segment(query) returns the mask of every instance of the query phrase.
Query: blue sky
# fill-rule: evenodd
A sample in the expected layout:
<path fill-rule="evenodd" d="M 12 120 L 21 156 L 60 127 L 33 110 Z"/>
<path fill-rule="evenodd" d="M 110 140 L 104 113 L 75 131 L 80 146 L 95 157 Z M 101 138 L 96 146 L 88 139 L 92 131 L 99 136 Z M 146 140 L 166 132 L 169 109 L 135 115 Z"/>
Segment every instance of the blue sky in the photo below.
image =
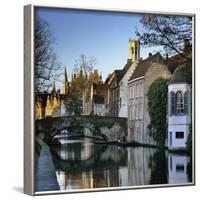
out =
<path fill-rule="evenodd" d="M 122 69 L 126 63 L 128 56 L 128 40 L 131 38 L 135 38 L 135 30 L 136 26 L 141 27 L 139 21 L 141 16 L 137 14 L 126 13 L 106 12 L 84 11 L 63 9 L 41 8 L 37 8 L 36 11 L 39 15 L 42 18 L 48 22 L 56 40 L 54 47 L 59 61 L 61 62 L 63 69 L 66 64 L 69 77 L 70 79 L 75 62 L 75 60 L 79 58 L 80 54 L 84 54 L 88 57 L 95 57 L 97 60 L 96 68 L 102 73 L 103 80 L 115 69 Z M 149 52 L 154 53 L 152 49 L 141 47 L 141 57 L 146 58 Z"/>

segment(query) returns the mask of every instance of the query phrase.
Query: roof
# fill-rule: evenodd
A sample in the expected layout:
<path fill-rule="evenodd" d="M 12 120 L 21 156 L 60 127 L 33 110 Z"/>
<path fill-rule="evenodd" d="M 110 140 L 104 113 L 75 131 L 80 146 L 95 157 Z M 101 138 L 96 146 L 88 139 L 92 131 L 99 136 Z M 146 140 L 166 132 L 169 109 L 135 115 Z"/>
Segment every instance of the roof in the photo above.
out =
<path fill-rule="evenodd" d="M 176 55 L 175 55 L 166 60 L 165 63 L 168 67 L 169 70 L 172 74 L 176 69 L 177 67 L 183 64 L 188 61 L 187 59 L 183 57 L 183 55 L 178 54 Z M 190 51 L 186 54 L 188 55 L 184 55 L 189 59 L 193 58 L 192 57 L 192 51 Z"/>
<path fill-rule="evenodd" d="M 172 78 L 170 79 L 169 84 L 180 83 L 185 83 L 192 84 L 192 66 L 191 62 L 186 62 L 188 63 L 185 63 L 181 65 L 177 68 L 173 74 Z"/>
<path fill-rule="evenodd" d="M 97 95 L 98 94 L 104 95 L 107 91 L 108 85 L 106 84 L 101 83 L 97 84 L 93 83 L 93 87 Z"/>
<path fill-rule="evenodd" d="M 144 60 L 140 61 L 136 68 L 134 72 L 131 76 L 129 80 L 130 81 L 143 76 L 145 75 L 152 63 L 157 62 L 159 62 L 157 61 L 163 57 L 159 54 L 161 53 L 157 53 L 155 54 L 151 56 L 150 56 Z"/>
<path fill-rule="evenodd" d="M 128 61 L 125 65 L 123 69 L 121 70 L 119 80 L 120 82 L 124 76 L 127 72 L 132 64 L 132 63 L 129 59 Z"/>
<path fill-rule="evenodd" d="M 133 63 L 129 60 L 128 60 L 123 69 L 118 70 L 114 70 L 112 74 L 109 74 L 107 78 L 106 79 L 105 84 L 109 84 L 108 85 L 112 84 L 113 80 L 116 80 L 117 84 L 120 82 L 129 69 L 132 64 Z"/>

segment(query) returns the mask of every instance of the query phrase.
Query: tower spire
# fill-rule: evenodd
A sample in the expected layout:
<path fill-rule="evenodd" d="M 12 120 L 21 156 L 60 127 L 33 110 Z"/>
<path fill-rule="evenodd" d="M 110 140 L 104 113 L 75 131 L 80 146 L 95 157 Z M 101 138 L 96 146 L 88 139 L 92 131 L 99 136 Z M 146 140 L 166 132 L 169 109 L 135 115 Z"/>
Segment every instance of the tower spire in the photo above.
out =
<path fill-rule="evenodd" d="M 62 93 L 63 95 L 67 95 L 69 91 L 69 86 L 67 74 L 66 66 L 65 65 L 64 74 L 64 79 L 62 83 Z"/>
<path fill-rule="evenodd" d="M 65 65 L 64 74 L 64 81 L 67 82 L 68 82 L 67 72 L 66 67 Z"/>
<path fill-rule="evenodd" d="M 53 87 L 52 92 L 55 93 L 56 91 L 55 81 L 53 81 Z"/>

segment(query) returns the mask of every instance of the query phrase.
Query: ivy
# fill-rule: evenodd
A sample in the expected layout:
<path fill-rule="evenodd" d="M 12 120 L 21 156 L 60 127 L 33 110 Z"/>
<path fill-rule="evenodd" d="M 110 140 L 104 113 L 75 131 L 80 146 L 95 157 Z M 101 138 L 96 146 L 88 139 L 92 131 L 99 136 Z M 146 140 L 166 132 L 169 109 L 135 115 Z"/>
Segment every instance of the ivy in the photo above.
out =
<path fill-rule="evenodd" d="M 167 80 L 166 80 L 162 78 L 159 78 L 153 82 L 150 87 L 148 93 L 148 106 L 150 119 L 150 123 L 148 127 L 150 132 L 150 136 L 156 141 L 159 146 L 164 146 L 165 142 L 166 133 L 167 123 L 166 117 L 167 113 L 167 95 L 168 89 L 167 84 Z"/>

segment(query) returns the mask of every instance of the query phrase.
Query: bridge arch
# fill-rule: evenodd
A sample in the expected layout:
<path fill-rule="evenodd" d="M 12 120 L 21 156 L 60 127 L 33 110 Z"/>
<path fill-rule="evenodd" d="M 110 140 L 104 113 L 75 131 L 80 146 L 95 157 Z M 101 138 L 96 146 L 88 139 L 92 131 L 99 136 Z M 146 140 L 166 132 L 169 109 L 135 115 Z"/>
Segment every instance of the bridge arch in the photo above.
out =
<path fill-rule="evenodd" d="M 79 116 L 72 116 L 52 117 L 48 117 L 40 120 L 36 120 L 36 134 L 43 133 L 45 133 L 45 137 L 49 140 L 50 140 L 61 131 L 69 127 L 75 126 L 80 127 L 87 128 L 93 132 L 91 133 L 95 136 L 100 136 L 104 138 L 108 141 L 111 141 L 120 140 L 127 136 L 127 118 L 106 117 L 100 116 L 87 116 L 81 115 Z"/>

